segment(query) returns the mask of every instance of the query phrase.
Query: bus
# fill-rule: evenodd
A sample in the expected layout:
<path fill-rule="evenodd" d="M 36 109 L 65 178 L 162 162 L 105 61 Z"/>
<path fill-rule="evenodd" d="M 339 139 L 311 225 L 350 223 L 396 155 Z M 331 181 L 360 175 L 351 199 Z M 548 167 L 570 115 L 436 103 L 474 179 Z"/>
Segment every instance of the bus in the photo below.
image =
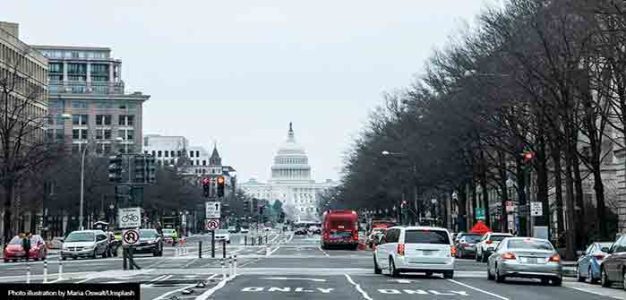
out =
<path fill-rule="evenodd" d="M 358 248 L 359 240 L 358 230 L 359 230 L 358 216 L 355 210 L 327 210 L 323 215 L 321 245 L 321 249 L 327 249 L 331 247 L 336 247 L 340 246 L 355 250 Z"/>

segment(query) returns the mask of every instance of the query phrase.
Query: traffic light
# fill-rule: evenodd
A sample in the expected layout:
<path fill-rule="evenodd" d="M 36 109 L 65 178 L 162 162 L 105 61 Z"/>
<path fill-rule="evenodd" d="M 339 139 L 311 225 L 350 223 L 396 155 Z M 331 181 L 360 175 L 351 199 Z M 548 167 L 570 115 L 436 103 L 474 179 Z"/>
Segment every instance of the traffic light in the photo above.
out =
<path fill-rule="evenodd" d="M 202 179 L 203 192 L 203 196 L 208 198 L 210 193 L 210 178 L 208 177 L 206 177 Z"/>
<path fill-rule="evenodd" d="M 119 154 L 118 156 L 110 156 L 109 159 L 109 181 L 112 182 L 118 183 L 122 181 L 122 158 Z"/>
<path fill-rule="evenodd" d="M 146 155 L 147 175 L 146 173 L 147 179 L 147 183 L 152 183 L 150 184 L 156 183 L 156 173 L 155 158 L 151 155 Z"/>
<path fill-rule="evenodd" d="M 222 197 L 224 196 L 225 184 L 225 180 L 224 176 L 218 176 L 217 179 L 217 195 L 218 197 Z"/>
<path fill-rule="evenodd" d="M 143 155 L 135 155 L 134 158 L 134 162 L 133 183 L 143 184 L 142 183 L 147 183 L 147 175 L 146 177 L 147 170 L 146 157 Z"/>

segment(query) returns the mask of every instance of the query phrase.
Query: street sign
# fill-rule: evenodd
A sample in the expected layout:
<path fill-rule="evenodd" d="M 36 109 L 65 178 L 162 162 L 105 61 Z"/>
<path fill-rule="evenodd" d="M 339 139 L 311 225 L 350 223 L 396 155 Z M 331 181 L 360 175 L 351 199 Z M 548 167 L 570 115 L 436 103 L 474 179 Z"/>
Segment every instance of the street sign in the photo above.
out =
<path fill-rule="evenodd" d="M 221 217 L 221 203 L 216 201 L 209 201 L 205 202 L 205 208 L 206 216 L 204 216 L 208 219 L 220 219 Z"/>
<path fill-rule="evenodd" d="M 206 231 L 207 230 L 214 230 L 218 229 L 220 224 L 220 220 L 218 219 L 206 219 L 205 224 Z"/>
<path fill-rule="evenodd" d="M 478 220 L 485 220 L 485 212 L 484 208 L 475 208 L 475 218 Z"/>
<path fill-rule="evenodd" d="M 133 207 L 129 208 L 118 208 L 118 220 L 120 228 L 139 228 L 141 225 L 141 211 L 140 207 Z"/>
<path fill-rule="evenodd" d="M 139 240 L 139 231 L 135 229 L 128 229 L 130 230 L 125 230 L 122 235 L 122 240 L 124 245 L 132 245 L 136 244 Z"/>
<path fill-rule="evenodd" d="M 543 214 L 542 207 L 542 203 L 540 202 L 531 202 L 531 216 L 542 216 Z"/>

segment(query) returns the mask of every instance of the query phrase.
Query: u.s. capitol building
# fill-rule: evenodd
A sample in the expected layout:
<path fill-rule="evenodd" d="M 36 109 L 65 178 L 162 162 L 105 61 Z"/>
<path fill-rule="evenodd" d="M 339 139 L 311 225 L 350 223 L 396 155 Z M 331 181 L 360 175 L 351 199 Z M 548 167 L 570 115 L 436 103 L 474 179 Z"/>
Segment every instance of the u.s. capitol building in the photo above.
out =
<path fill-rule="evenodd" d="M 318 204 L 320 193 L 330 188 L 337 186 L 337 182 L 330 180 L 323 182 L 316 182 L 311 179 L 311 168 L 308 163 L 308 158 L 304 148 L 298 144 L 296 142 L 292 124 L 290 123 L 287 140 L 279 148 L 274 158 L 271 168 L 271 179 L 266 183 L 258 182 L 254 178 L 240 185 L 241 189 L 250 196 L 259 199 L 267 200 L 271 205 L 275 200 L 279 200 L 283 203 L 283 207 L 287 217 L 293 220 L 310 220 L 319 218 L 319 211 Z"/>

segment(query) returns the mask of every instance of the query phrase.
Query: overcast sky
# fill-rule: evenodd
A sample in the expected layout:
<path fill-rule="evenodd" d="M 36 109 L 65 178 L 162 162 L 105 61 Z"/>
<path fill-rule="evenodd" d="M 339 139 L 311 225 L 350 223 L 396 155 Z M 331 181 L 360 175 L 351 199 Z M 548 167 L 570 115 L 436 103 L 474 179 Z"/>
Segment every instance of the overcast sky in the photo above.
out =
<path fill-rule="evenodd" d="M 0 20 L 20 23 L 20 39 L 32 44 L 112 47 L 114 57 L 123 60 L 122 76 L 128 92 L 139 91 L 152 96 L 144 105 L 144 134 L 185 135 L 192 144 L 210 148 L 216 140 L 224 163 L 234 166 L 242 180 L 252 177 L 265 181 L 269 176 L 269 168 L 277 148 L 286 138 L 289 121 L 293 122 L 297 141 L 306 148 L 315 179 L 339 178 L 344 154 L 367 121 L 367 115 L 381 102 L 383 92 L 407 87 L 421 71 L 433 49 L 443 46 L 450 36 L 466 28 L 480 11 L 499 0 L 401 0 L 394 1 L 336 0 L 229 1 L 137 0 L 57 0 L 53 1 L 23 0 L 1 0 Z"/>

